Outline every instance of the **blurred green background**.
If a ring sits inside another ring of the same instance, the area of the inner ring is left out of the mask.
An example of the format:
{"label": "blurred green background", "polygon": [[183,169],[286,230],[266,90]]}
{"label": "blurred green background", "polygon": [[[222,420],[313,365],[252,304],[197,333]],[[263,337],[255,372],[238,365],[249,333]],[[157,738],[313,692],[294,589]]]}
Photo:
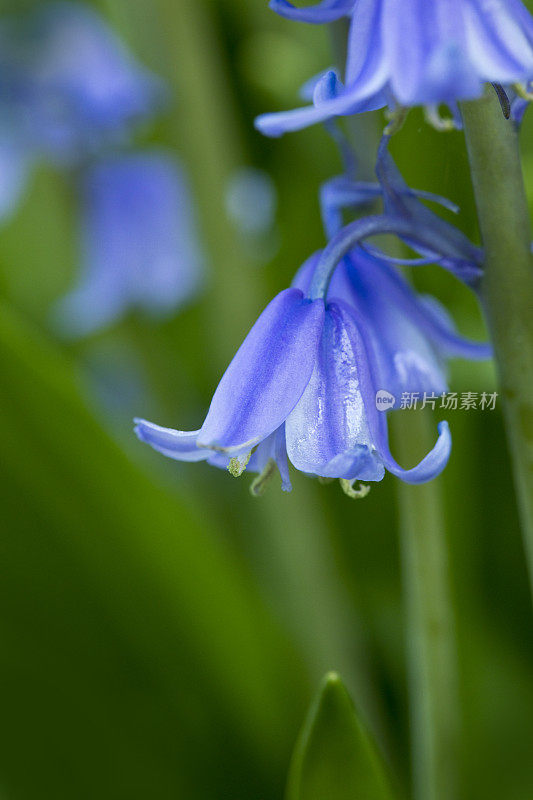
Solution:
{"label": "blurred green background", "polygon": [[[182,429],[199,427],[218,379],[258,313],[312,251],[323,245],[317,197],[320,182],[341,170],[335,147],[321,127],[269,141],[253,130],[254,115],[295,105],[299,84],[332,62],[326,29],[288,23],[269,11],[265,0],[103,0],[97,5],[144,63],[166,78],[176,96],[170,112],[140,138],[172,147],[186,162],[196,195],[210,269],[206,294],[174,318],[158,324],[134,313],[105,332],[72,346],[55,338],[48,322],[49,307],[72,284],[78,268],[76,215],[71,187],[62,175],[42,165],[18,214],[0,232],[0,328],[1,688],[0,797],[9,800],[111,798],[272,800],[282,796],[290,755],[312,693],[326,670],[339,670],[404,787],[409,785],[409,730],[395,478],[389,477],[362,502],[350,501],[340,490],[294,474],[294,492],[286,496],[274,483],[260,500],[249,496],[247,474],[238,480],[205,465],[180,465],[155,454],[132,436],[134,414]],[[454,437],[453,457],[442,479],[459,645],[462,710],[461,797],[470,800],[533,798],[533,639],[528,588],[500,410],[448,413]],[[410,185],[449,196],[463,208],[458,222],[473,239],[478,235],[462,134],[435,134],[414,111],[392,147]],[[268,171],[279,193],[276,223],[269,240],[246,241],[224,213],[227,183],[234,170],[248,164]],[[464,334],[485,336],[478,308],[466,289],[433,266],[414,275],[417,285],[444,300]],[[455,391],[495,391],[492,366],[453,363],[450,383]],[[533,201],[533,117],[526,119],[522,135],[526,176]]]}

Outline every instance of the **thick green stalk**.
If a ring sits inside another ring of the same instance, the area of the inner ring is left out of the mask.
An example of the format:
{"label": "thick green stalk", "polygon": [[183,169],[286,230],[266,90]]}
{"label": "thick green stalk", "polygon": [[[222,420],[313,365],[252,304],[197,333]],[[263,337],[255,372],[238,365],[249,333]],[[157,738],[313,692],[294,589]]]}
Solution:
{"label": "thick green stalk", "polygon": [[[398,483],[402,561],[407,633],[408,662],[411,717],[414,795],[417,800],[451,800],[456,797],[458,736],[460,719],[457,678],[457,663],[453,612],[449,586],[448,559],[444,520],[441,478],[421,486],[414,486]],[[395,414],[393,421],[396,447],[400,460],[408,466],[420,459],[421,452],[427,452],[434,443],[435,431],[430,417],[420,410],[411,415],[406,411]]]}
{"label": "thick green stalk", "polygon": [[500,381],[505,418],[531,581],[533,586],[533,261],[530,248],[531,236],[530,220],[521,167],[517,133],[514,123],[504,118],[496,94],[490,89],[480,100],[463,104],[462,112],[480,227],[485,253],[485,273],[482,290],[487,317],[493,340]]}

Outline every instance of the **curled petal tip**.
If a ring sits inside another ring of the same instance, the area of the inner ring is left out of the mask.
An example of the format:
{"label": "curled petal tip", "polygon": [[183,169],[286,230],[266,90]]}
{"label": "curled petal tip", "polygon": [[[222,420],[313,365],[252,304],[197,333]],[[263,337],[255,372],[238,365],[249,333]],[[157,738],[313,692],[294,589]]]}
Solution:
{"label": "curled petal tip", "polygon": [[439,435],[436,443],[431,451],[413,468],[406,470],[400,467],[392,458],[387,457],[385,461],[388,470],[407,483],[412,484],[420,484],[428,482],[438,476],[443,470],[447,464],[451,453],[452,439],[448,423],[443,421],[438,424],[438,429]]}
{"label": "curled petal tip", "polygon": [[180,461],[193,462],[205,460],[212,454],[208,451],[199,449],[196,442],[199,431],[180,431],[160,426],[142,419],[136,418],[134,431],[139,439],[167,457]]}

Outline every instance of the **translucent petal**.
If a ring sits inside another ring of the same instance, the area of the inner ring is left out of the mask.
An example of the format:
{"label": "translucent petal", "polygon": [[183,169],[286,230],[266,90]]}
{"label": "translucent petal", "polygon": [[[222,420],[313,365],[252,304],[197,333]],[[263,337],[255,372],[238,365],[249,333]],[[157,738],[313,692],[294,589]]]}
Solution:
{"label": "translucent petal", "polygon": [[297,289],[287,289],[279,294],[266,308],[244,341],[217,387],[207,416],[199,435],[199,445],[230,452],[253,447],[281,425],[299,400],[309,380],[313,368],[324,317],[324,305],[322,301],[311,302]]}
{"label": "translucent petal", "polygon": [[346,477],[343,472],[347,467],[345,460],[335,461],[338,457],[354,453],[354,448],[362,447],[372,451],[372,443],[366,419],[365,398],[373,395],[368,370],[366,353],[355,322],[348,307],[340,303],[330,303],[327,308],[317,360],[310,380],[301,398],[287,419],[286,426],[287,452],[290,460],[298,470],[326,477]]}
{"label": "translucent petal", "polygon": [[255,472],[261,474],[267,466],[270,460],[274,461],[279,471],[282,482],[282,490],[288,492],[292,490],[289,472],[285,436],[285,425],[282,425],[273,433],[262,442],[258,446],[254,452],[247,467],[247,472]]}

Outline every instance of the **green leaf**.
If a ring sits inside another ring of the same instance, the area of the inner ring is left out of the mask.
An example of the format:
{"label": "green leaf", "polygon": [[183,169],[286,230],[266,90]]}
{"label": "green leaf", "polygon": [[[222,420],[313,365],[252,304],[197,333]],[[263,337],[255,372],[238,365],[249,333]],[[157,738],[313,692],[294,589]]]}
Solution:
{"label": "green leaf", "polygon": [[372,738],[361,721],[349,695],[339,675],[333,672],[326,675],[320,690],[311,707],[295,748],[288,781],[287,800],[391,800],[395,797],[382,759]]}
{"label": "green leaf", "polygon": [[70,364],[14,313],[0,304],[0,502],[2,513],[0,604],[0,676],[3,716],[0,750],[2,785],[12,797],[103,797],[211,797],[222,780],[242,781],[244,786],[283,767],[291,725],[301,712],[302,687],[299,661],[286,635],[265,606],[243,560],[224,541],[218,508],[192,508],[181,494],[164,491],[109,437],[87,407]]}

